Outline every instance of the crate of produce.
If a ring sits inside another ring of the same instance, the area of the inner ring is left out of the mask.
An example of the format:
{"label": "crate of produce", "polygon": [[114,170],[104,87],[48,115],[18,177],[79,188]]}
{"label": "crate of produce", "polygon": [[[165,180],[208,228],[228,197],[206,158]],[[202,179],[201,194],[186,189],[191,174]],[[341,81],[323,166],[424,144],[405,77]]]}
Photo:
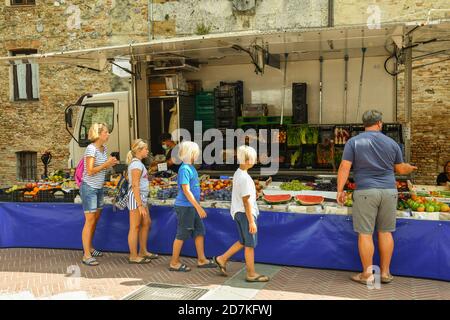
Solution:
{"label": "crate of produce", "polygon": [[38,200],[38,195],[39,189],[37,188],[32,188],[34,189],[29,189],[23,190],[23,202],[37,202]]}
{"label": "crate of produce", "polygon": [[64,202],[74,202],[74,201],[78,194],[79,196],[79,190],[71,190],[67,192],[64,192]]}
{"label": "crate of produce", "polygon": [[38,203],[39,202],[54,202],[54,198],[53,193],[57,190],[51,189],[47,189],[43,190],[39,190],[37,198]]}
{"label": "crate of produce", "polygon": [[351,131],[352,131],[350,126],[336,126],[334,130],[334,141],[336,145],[345,145],[347,141],[351,138]]}
{"label": "crate of produce", "polygon": [[12,202],[13,197],[11,192],[7,192],[8,189],[0,189],[0,202]]}
{"label": "crate of produce", "polygon": [[20,189],[18,190],[14,190],[12,193],[12,201],[15,202],[23,202],[24,200],[24,192],[29,190],[24,189]]}
{"label": "crate of produce", "polygon": [[57,191],[53,192],[53,199],[49,202],[65,202],[65,192],[64,192],[61,190],[55,190]]}
{"label": "crate of produce", "polygon": [[319,129],[320,128],[306,125],[288,125],[287,130],[287,140],[288,146],[311,145],[316,145],[319,141]]}
{"label": "crate of produce", "polygon": [[310,150],[304,150],[302,154],[301,167],[305,168],[309,168],[317,166],[316,165],[316,151],[312,149]]}

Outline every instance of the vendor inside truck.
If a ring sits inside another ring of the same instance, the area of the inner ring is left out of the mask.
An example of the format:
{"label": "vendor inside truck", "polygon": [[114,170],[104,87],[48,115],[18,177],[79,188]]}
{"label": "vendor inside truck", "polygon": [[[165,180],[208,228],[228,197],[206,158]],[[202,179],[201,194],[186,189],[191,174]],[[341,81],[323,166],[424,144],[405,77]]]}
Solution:
{"label": "vendor inside truck", "polygon": [[[162,147],[165,151],[166,160],[164,161],[155,161],[151,164],[150,171],[153,172],[163,171],[166,170],[166,171],[170,170],[177,173],[180,166],[175,163],[175,159],[172,156],[172,152],[176,145],[176,144],[172,139],[171,134],[167,133],[163,133],[160,137],[160,141],[162,145]],[[161,166],[157,166],[165,163],[167,165],[167,169],[163,168],[161,171]]]}

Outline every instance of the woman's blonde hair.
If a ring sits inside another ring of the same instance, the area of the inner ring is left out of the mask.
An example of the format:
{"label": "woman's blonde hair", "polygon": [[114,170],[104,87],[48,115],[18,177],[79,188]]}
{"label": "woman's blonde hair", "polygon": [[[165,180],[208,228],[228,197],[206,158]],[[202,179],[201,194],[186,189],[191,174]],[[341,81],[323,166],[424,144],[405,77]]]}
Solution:
{"label": "woman's blonde hair", "polygon": [[181,160],[182,161],[187,164],[192,164],[192,159],[194,159],[194,161],[199,157],[200,153],[200,149],[197,143],[190,141],[183,141],[179,146],[179,148],[178,155]]}
{"label": "woman's blonde hair", "polygon": [[237,150],[237,159],[239,164],[246,164],[244,163],[256,164],[257,158],[257,153],[255,149],[251,147],[246,145],[241,145]]}
{"label": "woman's blonde hair", "polygon": [[127,157],[127,164],[130,164],[132,160],[136,155],[136,153],[145,148],[148,148],[148,144],[143,140],[141,139],[138,139],[134,140],[131,146],[131,150],[128,152]]}
{"label": "woman's blonde hair", "polygon": [[94,142],[98,140],[102,131],[107,130],[109,130],[106,124],[104,123],[94,123],[90,128],[88,134],[88,139],[92,142]]}

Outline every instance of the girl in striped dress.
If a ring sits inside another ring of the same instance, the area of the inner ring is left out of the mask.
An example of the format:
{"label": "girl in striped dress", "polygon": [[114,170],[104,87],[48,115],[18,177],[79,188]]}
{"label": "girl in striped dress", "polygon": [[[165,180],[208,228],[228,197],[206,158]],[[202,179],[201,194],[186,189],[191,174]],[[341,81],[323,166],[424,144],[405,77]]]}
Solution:
{"label": "girl in striped dress", "polygon": [[[141,139],[137,139],[133,143],[127,157],[128,168],[129,192],[128,208],[130,212],[130,228],[128,238],[130,253],[129,263],[136,264],[140,264],[149,263],[151,259],[157,259],[158,255],[147,252],[147,243],[149,230],[151,222],[148,206],[149,183],[147,170],[142,162],[148,155],[149,152],[147,143]],[[140,249],[138,254],[138,241]]]}

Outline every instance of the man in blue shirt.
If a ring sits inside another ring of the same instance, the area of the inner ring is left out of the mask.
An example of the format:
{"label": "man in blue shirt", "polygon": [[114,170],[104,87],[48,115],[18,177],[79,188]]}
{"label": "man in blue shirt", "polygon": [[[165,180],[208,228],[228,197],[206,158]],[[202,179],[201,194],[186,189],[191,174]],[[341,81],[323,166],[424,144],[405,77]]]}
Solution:
{"label": "man in blue shirt", "polygon": [[359,235],[358,244],[360,256],[364,272],[352,276],[352,280],[364,284],[373,283],[374,279],[372,267],[374,250],[373,234],[376,226],[378,234],[380,257],[381,283],[390,283],[393,279],[389,269],[394,247],[392,234],[395,230],[396,224],[397,193],[395,173],[404,175],[409,174],[418,168],[404,162],[400,147],[395,141],[382,133],[382,113],[376,110],[369,110],[363,114],[362,120],[366,131],[352,138],[346,143],[342,160],[338,174],[338,191],[337,200],[339,204],[343,204],[345,200],[344,186],[349,176],[350,171],[352,167],[356,185],[356,189],[353,195],[353,208],[352,212],[354,229]]}

